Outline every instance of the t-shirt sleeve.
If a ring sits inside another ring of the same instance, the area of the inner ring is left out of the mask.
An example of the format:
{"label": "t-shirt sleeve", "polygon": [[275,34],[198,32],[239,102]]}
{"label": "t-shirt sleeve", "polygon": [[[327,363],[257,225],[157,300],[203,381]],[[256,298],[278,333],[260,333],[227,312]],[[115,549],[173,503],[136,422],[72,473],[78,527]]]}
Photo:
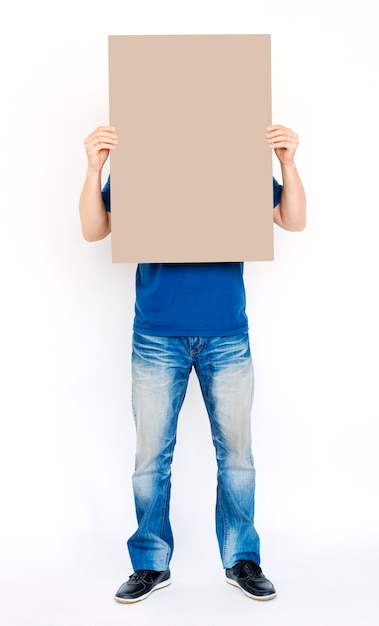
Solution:
{"label": "t-shirt sleeve", "polygon": [[281,197],[281,193],[283,186],[284,185],[279,184],[277,180],[273,176],[273,208],[275,208],[280,202]]}
{"label": "t-shirt sleeve", "polygon": [[102,190],[102,196],[107,212],[111,212],[110,199],[110,174]]}

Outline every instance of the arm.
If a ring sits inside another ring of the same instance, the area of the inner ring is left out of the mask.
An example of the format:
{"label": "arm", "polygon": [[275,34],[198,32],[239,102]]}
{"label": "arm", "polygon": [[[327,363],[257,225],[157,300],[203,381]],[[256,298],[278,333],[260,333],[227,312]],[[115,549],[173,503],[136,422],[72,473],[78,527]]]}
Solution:
{"label": "arm", "polygon": [[306,198],[303,185],[297,170],[294,159],[297,147],[299,142],[298,135],[288,128],[278,125],[267,127],[267,141],[270,148],[275,150],[275,153],[280,162],[283,186],[280,204],[274,208],[274,222],[281,227],[287,230],[294,231],[299,231],[304,229],[306,224]]}
{"label": "arm", "polygon": [[88,163],[86,176],[81,193],[79,203],[79,210],[82,232],[84,239],[91,242],[100,240],[106,237],[111,231],[111,216],[106,210],[102,197],[101,190],[101,175],[103,166],[108,157],[110,151],[116,147],[117,139],[114,127],[100,126],[84,140]]}

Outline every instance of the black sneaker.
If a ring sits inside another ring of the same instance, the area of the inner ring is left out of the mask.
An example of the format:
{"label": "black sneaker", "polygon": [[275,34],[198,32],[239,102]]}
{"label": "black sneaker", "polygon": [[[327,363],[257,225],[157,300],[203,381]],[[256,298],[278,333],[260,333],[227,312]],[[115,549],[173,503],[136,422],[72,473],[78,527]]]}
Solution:
{"label": "black sneaker", "polygon": [[251,598],[258,600],[269,600],[276,597],[276,592],[273,585],[264,575],[259,565],[250,560],[240,560],[231,568],[226,568],[226,581],[242,590],[244,594]]}
{"label": "black sneaker", "polygon": [[115,600],[122,603],[131,603],[140,601],[146,598],[154,591],[169,585],[171,583],[170,574],[170,570],[169,569],[165,571],[143,570],[139,570],[133,573],[125,583],[123,583],[116,593]]}

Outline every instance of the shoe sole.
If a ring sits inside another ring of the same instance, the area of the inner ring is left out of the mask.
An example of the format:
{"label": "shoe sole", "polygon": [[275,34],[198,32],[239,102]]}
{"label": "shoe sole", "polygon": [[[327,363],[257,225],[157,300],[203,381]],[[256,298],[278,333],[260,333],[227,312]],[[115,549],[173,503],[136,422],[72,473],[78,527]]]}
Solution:
{"label": "shoe sole", "polygon": [[139,598],[126,599],[116,596],[114,596],[115,601],[122,603],[128,604],[131,603],[135,603],[143,600],[150,596],[154,591],[158,590],[170,585],[171,583],[171,579],[169,578],[168,580],[162,581],[155,586],[148,592],[143,595],[138,597]]}
{"label": "shoe sole", "polygon": [[227,583],[238,588],[239,589],[248,597],[255,600],[262,601],[267,601],[276,598],[276,592],[268,595],[260,596],[254,595],[248,592],[241,587],[237,582],[227,577],[225,579]]}

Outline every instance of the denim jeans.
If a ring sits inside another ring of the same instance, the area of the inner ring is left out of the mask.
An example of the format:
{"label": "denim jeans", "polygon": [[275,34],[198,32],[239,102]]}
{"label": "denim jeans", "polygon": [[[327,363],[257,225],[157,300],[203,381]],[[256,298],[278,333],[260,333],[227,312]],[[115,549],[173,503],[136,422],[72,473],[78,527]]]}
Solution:
{"label": "denim jeans", "polygon": [[197,375],[209,418],[217,464],[216,531],[223,568],[232,567],[239,559],[250,559],[260,563],[259,538],[254,525],[254,506],[255,472],[251,448],[251,428],[250,417],[253,397],[254,377],[248,334],[244,333],[236,336],[218,337],[159,337],[134,334],[132,358],[132,402],[137,435],[135,470],[132,477],[138,528],[128,541],[129,553],[134,570],[147,569],[162,571],[168,568],[173,550],[173,537],[169,517],[171,478],[171,466],[176,438],[178,416],[185,396],[190,373],[193,367]]}

